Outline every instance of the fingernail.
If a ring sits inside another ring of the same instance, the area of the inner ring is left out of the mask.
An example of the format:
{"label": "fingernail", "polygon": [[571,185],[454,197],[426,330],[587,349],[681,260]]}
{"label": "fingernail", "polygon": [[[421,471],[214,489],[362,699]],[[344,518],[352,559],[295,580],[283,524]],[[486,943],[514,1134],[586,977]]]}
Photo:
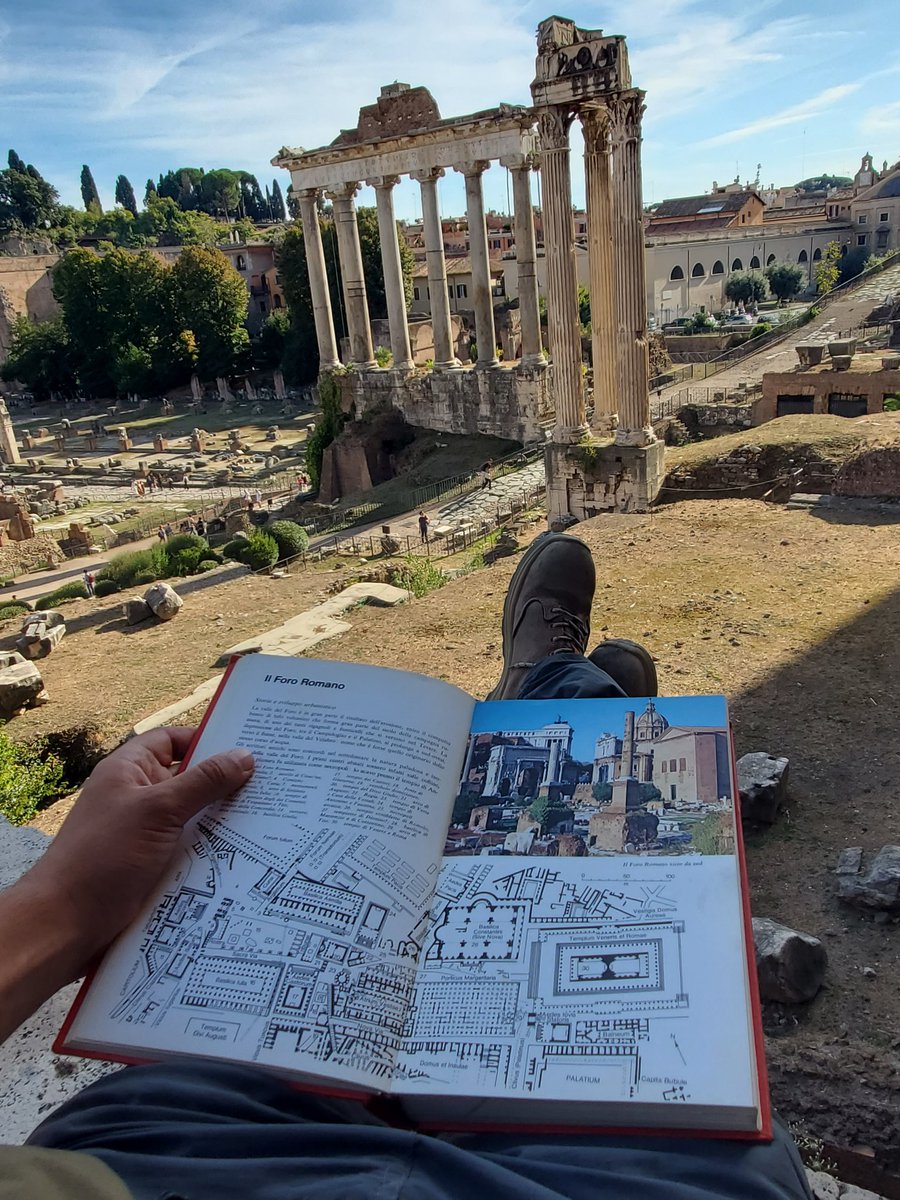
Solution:
{"label": "fingernail", "polygon": [[251,751],[245,748],[237,748],[229,752],[229,758],[241,769],[245,771],[251,771],[255,764]]}

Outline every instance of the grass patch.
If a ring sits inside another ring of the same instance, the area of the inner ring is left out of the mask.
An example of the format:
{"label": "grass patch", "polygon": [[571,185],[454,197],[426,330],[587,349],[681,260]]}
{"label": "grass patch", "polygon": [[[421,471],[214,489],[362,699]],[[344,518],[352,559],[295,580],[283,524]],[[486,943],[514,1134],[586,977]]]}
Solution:
{"label": "grass patch", "polygon": [[389,569],[389,580],[391,584],[409,591],[419,598],[443,586],[447,581],[442,572],[434,566],[428,558],[413,555],[409,555],[398,564],[392,564]]}

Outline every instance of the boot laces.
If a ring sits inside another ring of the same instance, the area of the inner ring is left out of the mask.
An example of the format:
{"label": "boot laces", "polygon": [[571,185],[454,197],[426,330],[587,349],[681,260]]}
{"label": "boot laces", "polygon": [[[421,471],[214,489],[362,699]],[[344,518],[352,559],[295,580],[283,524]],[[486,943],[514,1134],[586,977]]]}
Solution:
{"label": "boot laces", "polygon": [[557,644],[552,653],[572,652],[578,654],[583,654],[589,638],[589,627],[587,622],[573,613],[561,607],[555,607],[550,610],[551,619],[550,626],[560,632],[551,635],[551,642]]}

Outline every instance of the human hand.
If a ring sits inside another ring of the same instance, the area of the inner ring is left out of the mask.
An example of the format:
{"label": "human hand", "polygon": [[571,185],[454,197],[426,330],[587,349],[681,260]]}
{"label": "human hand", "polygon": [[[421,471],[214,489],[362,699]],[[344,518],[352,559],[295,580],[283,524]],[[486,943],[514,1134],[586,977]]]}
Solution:
{"label": "human hand", "polygon": [[208,804],[226,799],[249,780],[254,766],[250,751],[235,750],[213,756],[175,775],[195,732],[194,728],[162,727],[128,741],[100,763],[91,775],[61,829],[41,859],[22,880],[67,926],[75,977],[138,913],[169,865],[185,824]]}

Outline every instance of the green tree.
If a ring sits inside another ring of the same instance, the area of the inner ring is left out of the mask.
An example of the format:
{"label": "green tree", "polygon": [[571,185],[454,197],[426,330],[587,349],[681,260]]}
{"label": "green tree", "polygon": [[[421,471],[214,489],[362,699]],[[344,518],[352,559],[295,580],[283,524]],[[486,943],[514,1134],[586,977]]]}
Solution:
{"label": "green tree", "polygon": [[27,388],[40,400],[48,399],[53,395],[68,397],[75,395],[77,388],[74,358],[67,328],[62,318],[36,324],[21,314],[16,318],[11,333],[11,344],[0,374],[7,381],[17,380]]}
{"label": "green tree", "polygon": [[856,247],[851,249],[838,260],[839,274],[839,279],[841,283],[858,275],[865,270],[871,259],[871,253],[864,247]]}
{"label": "green tree", "polygon": [[608,782],[597,782],[592,787],[592,792],[594,800],[601,805],[605,805],[611,800],[612,794],[612,785]]}
{"label": "green tree", "polygon": [[549,795],[540,795],[533,800],[529,809],[529,815],[539,826],[541,834],[552,813],[560,811],[566,807],[559,799],[551,799]]}
{"label": "green tree", "polygon": [[800,265],[786,262],[773,263],[765,272],[771,292],[782,305],[796,295],[802,290],[804,275],[803,269]]}
{"label": "green tree", "polygon": [[188,247],[180,256],[167,275],[166,300],[177,328],[191,331],[196,339],[197,368],[202,377],[208,379],[229,374],[238,368],[240,357],[248,346],[249,340],[245,325],[250,297],[243,281],[226,256],[217,250],[203,247]]}
{"label": "green tree", "polygon": [[146,182],[144,196],[144,205],[147,206],[158,198],[158,194],[156,184],[152,178],[148,178]]}
{"label": "green tree", "polygon": [[294,192],[292,184],[289,183],[286,195],[286,206],[291,219],[298,222],[301,218],[299,199]]}
{"label": "green tree", "polygon": [[586,286],[579,284],[578,289],[578,302],[579,320],[583,331],[589,335],[591,328],[591,315],[590,294]]}
{"label": "green tree", "polygon": [[138,208],[136,198],[133,187],[130,182],[125,176],[120,174],[117,178],[115,186],[115,201],[134,216],[138,216]]}
{"label": "green tree", "polygon": [[136,232],[147,239],[147,243],[161,246],[194,245],[214,246],[223,238],[223,228],[221,224],[203,212],[183,211],[171,197],[160,197],[150,200],[136,220]]}
{"label": "green tree", "polygon": [[56,223],[58,215],[58,194],[55,188],[46,181],[32,164],[24,164],[15,151],[10,151],[9,160],[12,165],[0,173],[0,233],[24,231],[46,230]]}
{"label": "green tree", "polygon": [[734,303],[742,303],[746,305],[757,304],[767,296],[767,281],[765,275],[760,271],[754,270],[732,272],[725,281],[724,289],[726,297]]}
{"label": "green tree", "polygon": [[283,195],[277,179],[273,181],[271,192],[271,215],[273,220],[279,222],[284,222],[287,218],[287,214]]}
{"label": "green tree", "polygon": [[98,190],[89,167],[86,163],[82,166],[80,183],[83,202],[86,211],[103,211]]}
{"label": "green tree", "polygon": [[205,172],[199,186],[200,201],[199,207],[210,215],[222,217],[227,220],[238,213],[241,198],[239,173],[221,168]]}
{"label": "green tree", "polygon": [[255,351],[257,363],[262,367],[279,368],[284,357],[285,347],[290,331],[290,317],[286,310],[280,309],[271,312],[261,327]]}
{"label": "green tree", "polygon": [[820,294],[826,294],[832,290],[838,282],[840,275],[839,263],[841,256],[841,247],[837,241],[832,241],[827,244],[824,253],[815,270],[815,278],[817,289]]}

